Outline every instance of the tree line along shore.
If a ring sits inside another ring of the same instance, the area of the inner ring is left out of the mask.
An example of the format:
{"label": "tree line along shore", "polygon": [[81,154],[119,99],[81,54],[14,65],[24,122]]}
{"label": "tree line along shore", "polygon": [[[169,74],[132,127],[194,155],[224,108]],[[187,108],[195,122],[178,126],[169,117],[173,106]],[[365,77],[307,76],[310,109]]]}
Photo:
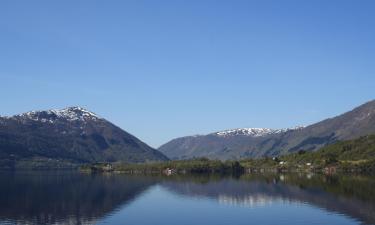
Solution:
{"label": "tree line along shore", "polygon": [[103,163],[87,164],[80,167],[80,171],[91,172],[112,172],[138,174],[145,173],[163,173],[169,175],[177,173],[232,173],[275,172],[311,172],[334,173],[338,172],[353,173],[375,173],[375,135],[364,136],[354,140],[342,141],[326,146],[315,152],[310,152],[302,150],[295,153],[280,156],[259,158],[260,159],[247,159],[220,161],[221,160],[212,160],[205,158],[200,158],[185,160],[175,160],[162,162],[138,163],[133,164],[123,163]]}

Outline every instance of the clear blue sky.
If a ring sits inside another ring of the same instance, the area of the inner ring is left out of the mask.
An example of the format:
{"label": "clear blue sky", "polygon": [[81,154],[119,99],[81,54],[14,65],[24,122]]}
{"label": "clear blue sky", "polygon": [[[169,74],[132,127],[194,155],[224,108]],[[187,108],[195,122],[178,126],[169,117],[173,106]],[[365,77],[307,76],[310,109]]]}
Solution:
{"label": "clear blue sky", "polygon": [[36,109],[62,108],[77,105],[82,106],[101,115],[152,146],[157,147],[175,137],[196,134],[202,134],[224,129],[240,127],[261,127],[278,128],[309,124],[342,113],[375,97],[375,1],[318,0],[304,1],[208,1],[204,0],[174,1],[76,1],[37,1],[1,0],[0,5],[0,86],[1,106],[0,115],[10,115]]}

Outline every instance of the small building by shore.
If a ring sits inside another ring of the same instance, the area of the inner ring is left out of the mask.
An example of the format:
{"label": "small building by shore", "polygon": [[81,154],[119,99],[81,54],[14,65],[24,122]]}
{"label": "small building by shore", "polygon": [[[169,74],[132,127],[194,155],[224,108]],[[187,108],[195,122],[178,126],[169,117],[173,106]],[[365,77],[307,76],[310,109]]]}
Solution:
{"label": "small building by shore", "polygon": [[175,170],[170,168],[167,168],[162,172],[168,176],[176,173],[176,171]]}

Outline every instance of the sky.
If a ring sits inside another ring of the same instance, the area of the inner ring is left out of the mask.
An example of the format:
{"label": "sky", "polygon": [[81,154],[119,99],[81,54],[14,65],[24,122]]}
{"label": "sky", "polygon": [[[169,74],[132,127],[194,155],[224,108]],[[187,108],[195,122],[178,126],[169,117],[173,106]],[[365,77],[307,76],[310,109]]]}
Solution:
{"label": "sky", "polygon": [[231,128],[250,127],[284,128],[300,125],[308,125],[345,112],[375,98],[375,1],[336,0],[286,1],[274,0],[244,1],[204,0],[144,1],[140,0],[118,1],[78,1],[1,0],[0,5],[0,90],[1,102],[0,115],[7,116],[32,110],[57,109],[72,106],[80,106],[96,113],[136,136],[154,148],[174,138],[188,135],[203,134]]}

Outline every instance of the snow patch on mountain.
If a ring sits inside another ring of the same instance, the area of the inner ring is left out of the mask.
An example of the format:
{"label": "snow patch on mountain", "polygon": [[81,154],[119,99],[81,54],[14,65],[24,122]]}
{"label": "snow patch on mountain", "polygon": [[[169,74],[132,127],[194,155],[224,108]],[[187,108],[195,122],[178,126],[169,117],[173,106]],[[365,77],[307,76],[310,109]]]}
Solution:
{"label": "snow patch on mountain", "polygon": [[63,117],[68,119],[69,120],[77,120],[94,119],[92,120],[100,119],[100,117],[94,113],[87,110],[83,108],[79,107],[70,107],[65,109],[59,110],[50,110],[54,113],[59,117]]}
{"label": "snow patch on mountain", "polygon": [[297,130],[304,128],[304,126],[296,126],[298,127],[280,129],[262,128],[241,128],[226,130],[214,133],[212,134],[215,135],[224,137],[233,136],[245,136],[260,137],[268,135],[275,134],[283,133],[288,131]]}
{"label": "snow patch on mountain", "polygon": [[36,121],[53,123],[58,119],[64,119],[70,121],[76,121],[97,120],[102,118],[98,116],[98,115],[83,108],[79,107],[69,107],[64,109],[58,110],[52,109],[54,110],[40,111],[32,111],[16,115],[11,118],[13,118],[20,119],[18,118],[24,119],[28,119]]}

